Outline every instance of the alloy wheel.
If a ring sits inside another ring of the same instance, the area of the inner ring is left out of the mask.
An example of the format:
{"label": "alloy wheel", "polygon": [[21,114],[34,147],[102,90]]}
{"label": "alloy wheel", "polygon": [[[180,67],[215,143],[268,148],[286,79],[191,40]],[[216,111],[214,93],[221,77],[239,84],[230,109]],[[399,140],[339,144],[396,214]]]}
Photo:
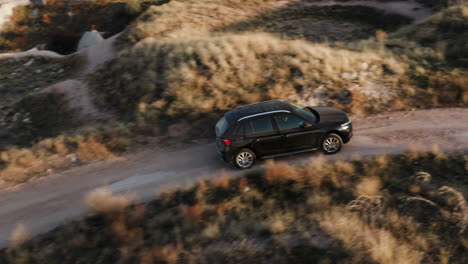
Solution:
{"label": "alloy wheel", "polygon": [[328,153],[333,153],[339,150],[341,146],[341,143],[339,139],[335,137],[329,137],[324,140],[323,145],[324,150]]}
{"label": "alloy wheel", "polygon": [[254,161],[254,155],[253,157],[252,153],[246,152],[240,152],[236,157],[236,162],[239,167],[244,168],[246,168],[251,167]]}

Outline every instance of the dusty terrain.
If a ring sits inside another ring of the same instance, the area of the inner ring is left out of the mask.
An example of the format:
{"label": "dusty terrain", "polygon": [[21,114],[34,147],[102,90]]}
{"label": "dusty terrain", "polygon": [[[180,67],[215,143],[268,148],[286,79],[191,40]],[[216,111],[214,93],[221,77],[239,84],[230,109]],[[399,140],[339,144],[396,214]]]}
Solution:
{"label": "dusty terrain", "polygon": [[[12,189],[2,191],[0,198],[0,247],[8,246],[10,233],[19,222],[25,225],[35,234],[46,232],[67,220],[83,216],[87,211],[81,202],[86,194],[98,187],[107,186],[114,192],[123,193],[134,192],[144,200],[152,198],[158,192],[194,183],[201,179],[215,177],[224,171],[234,176],[238,176],[244,173],[221,161],[217,156],[214,145],[210,139],[206,141],[190,145],[169,148],[149,150],[107,161],[76,168],[48,178],[31,182]],[[328,159],[345,159],[357,156],[365,157],[385,153],[397,153],[409,150],[432,150],[436,144],[443,151],[468,152],[468,109],[435,109],[409,112],[397,112],[381,114],[354,120],[355,136],[338,155],[327,156]],[[283,158],[287,162],[297,163],[306,162],[318,157],[319,153]],[[261,161],[256,168],[263,166]]]}
{"label": "dusty terrain", "polygon": [[[12,232],[18,224],[23,224],[35,235],[46,232],[69,220],[79,218],[89,213],[83,204],[83,198],[94,189],[105,186],[116,193],[134,193],[144,200],[149,200],[162,191],[195,183],[201,179],[218,177],[225,172],[233,176],[239,176],[246,173],[224,163],[218,158],[212,138],[201,141],[169,147],[159,147],[80,167],[44,178],[34,180],[10,189],[0,190],[0,248],[8,246]],[[409,150],[423,151],[437,149],[448,152],[468,153],[468,109],[456,109],[452,108],[388,113],[354,119],[355,136],[339,154],[325,157],[330,160],[337,160],[378,155],[384,153],[399,153]],[[76,78],[58,83],[43,91],[54,90],[65,94],[74,103],[72,108],[79,108],[82,115],[94,119],[112,119],[112,113],[103,113],[94,105],[88,86],[88,74],[95,72],[97,68],[115,55],[113,42],[117,35],[99,44],[79,53],[86,59],[86,65]],[[429,9],[421,7],[413,1],[380,3],[372,1],[324,1],[310,5],[363,5],[410,17],[419,22],[428,17],[432,13]],[[318,152],[280,159],[290,163],[306,163],[322,155]],[[53,53],[33,50],[24,53],[0,55],[0,58],[14,57],[19,58],[33,55],[61,57]],[[265,162],[260,162],[253,170],[263,167]],[[321,28],[326,28],[327,24],[320,24]]]}

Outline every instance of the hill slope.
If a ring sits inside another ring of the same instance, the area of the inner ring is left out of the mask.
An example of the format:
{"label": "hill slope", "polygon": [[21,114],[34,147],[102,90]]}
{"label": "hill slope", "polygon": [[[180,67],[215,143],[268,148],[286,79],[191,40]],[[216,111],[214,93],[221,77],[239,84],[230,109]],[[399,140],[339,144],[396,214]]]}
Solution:
{"label": "hill slope", "polygon": [[26,228],[20,226],[14,234],[14,243],[10,248],[0,251],[0,262],[5,263],[110,263],[350,263],[408,264],[431,263],[464,263],[468,261],[466,236],[468,229],[465,166],[467,157],[437,153],[416,154],[411,153],[392,157],[384,156],[366,160],[328,162],[319,158],[297,167],[282,163],[271,163],[263,170],[239,179],[229,179],[226,175],[212,182],[203,181],[185,190],[178,189],[162,194],[147,204],[132,204],[132,198],[124,195],[113,195],[109,190],[100,189],[88,195],[84,202],[97,214],[80,221],[70,222],[32,241],[26,241]]}

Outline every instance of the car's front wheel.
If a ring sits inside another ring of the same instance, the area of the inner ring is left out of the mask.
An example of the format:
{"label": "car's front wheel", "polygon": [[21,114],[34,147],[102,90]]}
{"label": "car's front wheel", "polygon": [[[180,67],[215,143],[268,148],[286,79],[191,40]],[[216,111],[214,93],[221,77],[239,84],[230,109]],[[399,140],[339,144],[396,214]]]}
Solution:
{"label": "car's front wheel", "polygon": [[332,133],[330,133],[323,139],[321,147],[322,147],[322,151],[326,154],[334,154],[340,151],[343,144],[343,142],[340,136],[336,134]]}
{"label": "car's front wheel", "polygon": [[256,158],[255,153],[248,149],[241,149],[236,155],[234,158],[234,163],[238,168],[243,169],[247,169],[253,166],[255,162]]}

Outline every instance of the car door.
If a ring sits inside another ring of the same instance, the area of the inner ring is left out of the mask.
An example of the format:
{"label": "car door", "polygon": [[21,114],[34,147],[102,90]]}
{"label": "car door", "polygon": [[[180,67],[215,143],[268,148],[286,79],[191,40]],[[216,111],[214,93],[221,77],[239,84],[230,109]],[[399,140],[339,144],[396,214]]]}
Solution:
{"label": "car door", "polygon": [[258,155],[263,156],[269,155],[277,153],[281,151],[281,136],[278,131],[274,125],[273,121],[271,116],[263,116],[263,117],[252,119],[245,123],[245,134],[247,138],[251,141],[251,145],[253,149]]}
{"label": "car door", "polygon": [[310,122],[302,118],[295,115],[284,113],[274,115],[274,119],[277,125],[282,136],[282,148],[285,152],[302,150],[314,148],[315,147],[316,139],[315,140],[316,133],[314,128]]}

